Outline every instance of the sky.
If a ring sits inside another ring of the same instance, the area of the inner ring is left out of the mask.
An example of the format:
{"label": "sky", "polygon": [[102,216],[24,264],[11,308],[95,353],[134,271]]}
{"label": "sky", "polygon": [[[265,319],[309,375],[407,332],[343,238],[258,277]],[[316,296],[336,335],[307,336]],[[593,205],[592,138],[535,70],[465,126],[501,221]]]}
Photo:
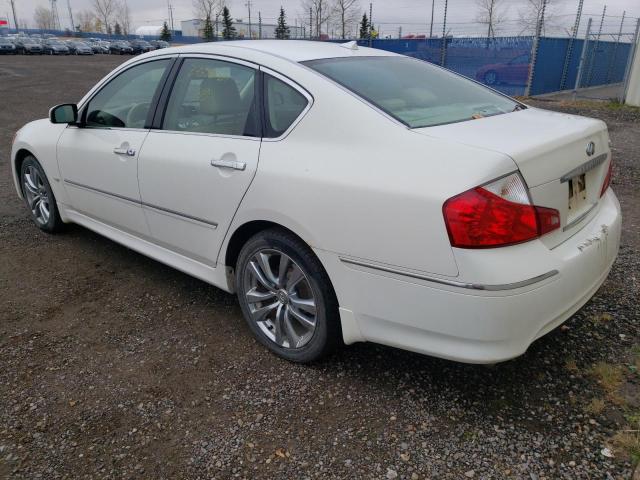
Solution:
{"label": "sky", "polygon": [[[373,0],[373,22],[380,27],[383,34],[397,34],[401,25],[403,34],[428,32],[431,15],[432,0]],[[640,16],[640,0],[585,0],[581,25],[581,32],[585,29],[588,16],[594,16],[594,24],[598,27],[603,7],[607,4],[607,15],[603,27],[604,32],[619,32],[622,12],[626,11],[627,19],[622,27],[625,32],[634,33],[636,19]],[[486,28],[477,23],[477,0],[449,0],[447,16],[448,32],[455,34],[480,34]],[[254,23],[259,10],[265,23],[274,22],[281,5],[286,9],[290,25],[303,18],[308,22],[308,14],[303,15],[302,0],[252,0],[252,19]],[[167,0],[128,0],[134,27],[145,25],[161,25],[168,17]],[[516,35],[523,29],[518,19],[527,0],[499,0],[506,20],[498,29],[498,35]],[[558,33],[574,24],[578,0],[550,0],[549,10]],[[37,5],[48,7],[49,0],[14,0],[19,21],[26,21],[30,27],[34,27],[33,12]],[[194,18],[192,0],[170,0],[174,10],[174,27],[180,29],[180,21]],[[57,0],[59,14],[63,26],[69,25],[67,1],[71,4],[72,11],[91,10],[91,0]],[[228,0],[233,18],[248,20],[247,0]],[[434,24],[434,33],[442,31],[444,0],[434,0],[435,5]],[[13,24],[9,0],[0,0],[0,17],[8,17]],[[368,10],[369,0],[360,0],[361,11]]]}

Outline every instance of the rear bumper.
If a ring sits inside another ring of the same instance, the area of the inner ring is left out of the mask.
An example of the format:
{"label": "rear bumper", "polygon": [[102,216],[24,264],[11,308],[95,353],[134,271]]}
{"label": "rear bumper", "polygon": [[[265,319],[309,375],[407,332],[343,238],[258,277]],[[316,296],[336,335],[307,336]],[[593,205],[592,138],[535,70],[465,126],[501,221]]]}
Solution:
{"label": "rear bumper", "polygon": [[[503,267],[496,263],[499,248],[490,254],[465,251],[457,258],[461,272],[489,270],[496,280],[490,283],[500,289],[479,290],[468,285],[480,286],[486,282],[459,282],[467,287],[455,286],[345,262],[332,252],[316,251],[334,283],[340,304],[345,342],[370,341],[430,355],[468,363],[495,363],[522,355],[533,341],[560,325],[585,304],[605,281],[618,252],[621,228],[620,206],[610,188],[599,204],[596,216],[575,235],[551,251],[538,241],[502,250],[505,257],[512,254],[524,257],[529,268],[522,270],[521,282],[503,281],[502,270],[514,275],[513,261]],[[531,275],[531,268],[540,268],[537,275]]]}

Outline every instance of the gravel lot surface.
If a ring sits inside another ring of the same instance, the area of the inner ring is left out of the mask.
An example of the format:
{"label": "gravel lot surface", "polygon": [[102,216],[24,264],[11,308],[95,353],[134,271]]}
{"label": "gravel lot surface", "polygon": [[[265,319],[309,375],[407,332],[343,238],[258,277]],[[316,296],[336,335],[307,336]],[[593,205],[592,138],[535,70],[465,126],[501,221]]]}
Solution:
{"label": "gravel lot surface", "polygon": [[[21,56],[0,58],[0,436],[0,478],[263,478],[267,479],[344,478],[418,479],[429,478],[632,478],[632,460],[610,440],[629,425],[629,414],[640,411],[640,385],[635,356],[640,357],[639,271],[640,223],[640,112],[585,105],[573,107],[555,102],[538,103],[545,108],[569,110],[602,118],[609,124],[615,148],[614,188],[620,197],[625,217],[622,248],[609,280],[587,306],[560,328],[535,343],[523,357],[490,368],[458,364],[369,344],[347,347],[318,365],[296,366],[272,356],[251,338],[235,298],[77,226],[55,237],[39,232],[16,195],[10,176],[9,153],[13,133],[27,121],[46,116],[50,105],[75,101],[124,58],[108,56],[54,58]],[[605,368],[615,372],[612,384]]]}

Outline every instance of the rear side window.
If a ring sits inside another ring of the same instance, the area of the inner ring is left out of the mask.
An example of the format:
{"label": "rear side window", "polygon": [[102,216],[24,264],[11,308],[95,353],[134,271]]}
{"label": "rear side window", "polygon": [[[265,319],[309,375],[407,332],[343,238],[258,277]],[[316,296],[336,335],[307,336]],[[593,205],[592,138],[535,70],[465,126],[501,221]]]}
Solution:
{"label": "rear side window", "polygon": [[281,136],[295,121],[305,109],[308,103],[307,98],[294,88],[282,81],[266,73],[265,78],[265,125],[266,129],[265,133],[265,137],[274,138]]}

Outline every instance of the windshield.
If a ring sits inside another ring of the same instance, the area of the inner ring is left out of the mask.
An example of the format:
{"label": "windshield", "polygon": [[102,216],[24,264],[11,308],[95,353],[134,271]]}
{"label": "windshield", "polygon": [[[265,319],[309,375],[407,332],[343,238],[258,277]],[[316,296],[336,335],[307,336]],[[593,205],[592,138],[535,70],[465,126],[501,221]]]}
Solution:
{"label": "windshield", "polygon": [[457,122],[506,113],[519,109],[521,105],[510,99],[469,80],[423,61],[405,57],[351,57],[324,59],[302,62],[306,65],[342,85],[387,113],[412,128],[419,128]]}

